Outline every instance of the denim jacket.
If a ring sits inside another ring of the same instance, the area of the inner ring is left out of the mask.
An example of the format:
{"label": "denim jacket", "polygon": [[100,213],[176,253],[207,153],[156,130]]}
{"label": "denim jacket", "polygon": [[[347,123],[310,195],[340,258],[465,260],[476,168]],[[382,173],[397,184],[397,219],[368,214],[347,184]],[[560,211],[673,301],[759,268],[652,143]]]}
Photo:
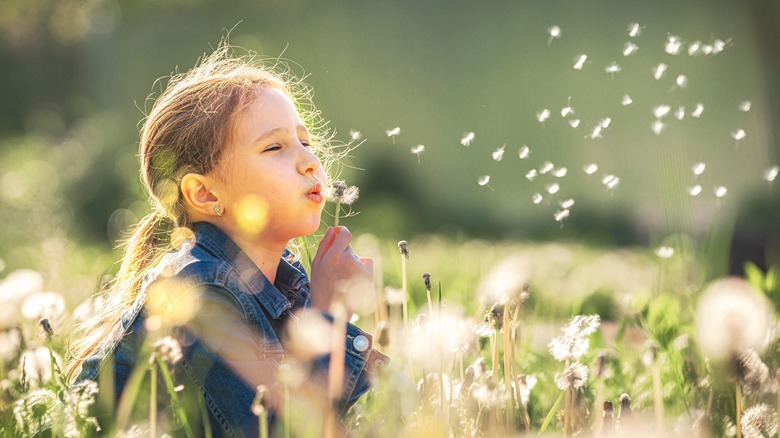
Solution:
{"label": "denim jacket", "polygon": [[[113,363],[114,393],[118,401],[135,367],[146,340],[149,315],[172,315],[197,303],[197,310],[171,332],[182,346],[182,356],[175,366],[175,371],[200,390],[209,414],[209,422],[215,436],[258,436],[258,419],[250,410],[257,390],[246,376],[253,375],[274,385],[276,369],[286,355],[284,330],[286,325],[297,320],[293,313],[308,307],[310,294],[309,280],[301,264],[287,261],[285,252],[278,266],[276,280],[273,285],[241,249],[214,225],[199,222],[193,226],[195,238],[176,251],[165,255],[161,263],[149,272],[133,305],[124,311],[112,334],[100,346],[97,352],[83,363],[77,382],[88,379],[98,381],[98,375],[104,363]],[[372,336],[347,323],[344,380],[344,389],[335,409],[342,415],[368,390],[372,371],[387,362],[387,357],[372,348]],[[327,378],[330,357],[326,354],[311,361],[309,378],[321,382]],[[273,421],[276,414],[272,412],[269,419]]]}

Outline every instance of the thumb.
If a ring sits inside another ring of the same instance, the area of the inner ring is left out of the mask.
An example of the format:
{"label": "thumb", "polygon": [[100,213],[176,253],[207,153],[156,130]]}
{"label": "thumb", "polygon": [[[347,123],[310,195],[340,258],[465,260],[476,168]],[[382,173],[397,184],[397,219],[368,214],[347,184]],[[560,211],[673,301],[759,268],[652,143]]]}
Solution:
{"label": "thumb", "polygon": [[366,271],[372,276],[373,276],[373,259],[369,257],[360,257],[360,261],[361,261]]}

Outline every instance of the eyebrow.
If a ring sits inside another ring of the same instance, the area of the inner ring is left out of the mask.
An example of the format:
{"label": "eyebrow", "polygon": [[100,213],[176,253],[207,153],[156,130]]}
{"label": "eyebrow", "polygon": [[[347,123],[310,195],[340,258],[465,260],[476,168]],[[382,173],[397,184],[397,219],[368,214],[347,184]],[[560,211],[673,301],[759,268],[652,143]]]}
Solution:
{"label": "eyebrow", "polygon": [[[273,129],[262,134],[254,140],[254,144],[256,144],[270,137],[271,137],[280,132],[287,132],[289,129],[282,127],[277,128]],[[295,130],[303,130],[308,137],[310,135],[308,129],[303,125],[298,125]]]}

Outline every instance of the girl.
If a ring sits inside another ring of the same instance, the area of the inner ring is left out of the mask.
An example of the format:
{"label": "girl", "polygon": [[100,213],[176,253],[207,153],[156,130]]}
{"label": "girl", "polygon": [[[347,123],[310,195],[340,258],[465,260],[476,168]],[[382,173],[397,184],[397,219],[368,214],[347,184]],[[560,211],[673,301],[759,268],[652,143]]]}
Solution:
{"label": "girl", "polygon": [[[145,119],[140,143],[141,175],[155,210],[143,219],[127,243],[121,268],[109,291],[106,307],[80,330],[80,339],[72,345],[71,374],[77,382],[88,380],[100,381],[102,398],[117,400],[119,427],[134,404],[140,403],[138,387],[156,379],[154,358],[147,365],[153,339],[176,340],[168,361],[179,386],[176,393],[166,394],[177,406],[196,405],[180,423],[210,427],[215,436],[258,435],[258,421],[252,407],[258,385],[267,387],[270,425],[283,407],[282,389],[289,389],[289,382],[279,382],[279,365],[289,361],[286,330],[297,325],[300,314],[321,314],[328,323],[346,330],[331,369],[329,346],[313,345],[295,369],[305,373],[307,391],[331,402],[336,414],[342,414],[367,390],[371,369],[387,359],[372,347],[372,337],[351,324],[335,323],[330,311],[348,286],[371,283],[372,260],[358,257],[350,247],[351,234],[345,227],[328,228],[311,263],[311,280],[288,248],[290,241],[318,230],[328,180],[319,155],[327,158],[328,148],[307,129],[317,125],[317,111],[298,112],[308,95],[300,95],[300,86],[234,55],[225,43],[220,48],[188,73],[174,76]],[[342,388],[328,399],[324,390],[335,365]],[[149,428],[156,428],[156,406],[148,406]],[[348,321],[350,311],[340,313]]]}

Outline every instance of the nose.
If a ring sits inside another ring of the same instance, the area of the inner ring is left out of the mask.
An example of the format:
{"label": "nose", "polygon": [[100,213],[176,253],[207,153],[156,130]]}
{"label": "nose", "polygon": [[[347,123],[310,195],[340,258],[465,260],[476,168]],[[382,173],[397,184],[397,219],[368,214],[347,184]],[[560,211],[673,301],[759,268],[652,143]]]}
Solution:
{"label": "nose", "polygon": [[304,175],[313,174],[319,169],[321,165],[320,161],[310,148],[302,148],[302,152],[299,160],[299,172]]}

